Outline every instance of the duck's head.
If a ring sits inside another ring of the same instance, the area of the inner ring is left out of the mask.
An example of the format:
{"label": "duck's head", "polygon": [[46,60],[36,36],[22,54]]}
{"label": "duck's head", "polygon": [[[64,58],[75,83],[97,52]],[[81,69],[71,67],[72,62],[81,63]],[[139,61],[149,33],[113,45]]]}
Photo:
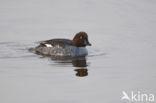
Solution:
{"label": "duck's head", "polygon": [[88,40],[88,36],[87,33],[83,32],[78,32],[80,33],[77,33],[74,37],[72,41],[72,45],[78,47],[80,47],[91,46],[91,45]]}

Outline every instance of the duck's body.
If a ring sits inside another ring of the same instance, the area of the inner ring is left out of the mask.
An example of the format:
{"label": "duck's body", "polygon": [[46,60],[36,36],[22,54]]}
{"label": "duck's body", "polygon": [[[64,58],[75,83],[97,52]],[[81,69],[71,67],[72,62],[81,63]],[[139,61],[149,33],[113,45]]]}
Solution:
{"label": "duck's body", "polygon": [[43,41],[40,42],[40,45],[35,48],[35,51],[40,54],[54,56],[73,56],[71,57],[80,56],[85,56],[89,53],[88,52],[86,48],[87,45],[91,45],[88,41],[88,37],[86,33],[84,32],[80,32],[78,33],[77,33],[75,37],[74,36],[73,40],[65,39],[54,39]]}

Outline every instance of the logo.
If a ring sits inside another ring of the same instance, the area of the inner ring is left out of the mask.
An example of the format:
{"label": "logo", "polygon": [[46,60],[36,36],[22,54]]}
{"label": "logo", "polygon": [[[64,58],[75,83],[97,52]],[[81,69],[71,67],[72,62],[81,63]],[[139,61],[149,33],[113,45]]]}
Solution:
{"label": "logo", "polygon": [[144,93],[142,93],[139,91],[136,92],[132,91],[129,93],[124,92],[126,91],[122,91],[122,95],[121,100],[125,100],[133,102],[154,102],[154,94],[148,93],[150,94]]}

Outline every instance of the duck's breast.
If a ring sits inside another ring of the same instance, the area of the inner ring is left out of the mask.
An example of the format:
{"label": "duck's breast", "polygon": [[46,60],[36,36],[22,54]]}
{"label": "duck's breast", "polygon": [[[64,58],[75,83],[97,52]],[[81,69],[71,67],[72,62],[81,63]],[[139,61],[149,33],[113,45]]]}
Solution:
{"label": "duck's breast", "polygon": [[84,56],[88,55],[88,52],[86,48],[85,47],[81,47],[70,46],[66,48],[69,48],[69,52],[70,51],[72,56]]}

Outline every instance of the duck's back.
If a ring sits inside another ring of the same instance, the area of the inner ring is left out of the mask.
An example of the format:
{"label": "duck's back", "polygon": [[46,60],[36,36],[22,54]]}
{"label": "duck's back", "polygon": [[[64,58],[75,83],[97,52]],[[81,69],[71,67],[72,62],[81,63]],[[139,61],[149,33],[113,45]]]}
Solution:
{"label": "duck's back", "polygon": [[48,44],[54,47],[54,46],[58,45],[63,46],[68,45],[72,45],[72,40],[66,39],[52,39],[50,40],[42,41],[41,40],[40,45],[45,45],[46,46]]}
{"label": "duck's back", "polygon": [[48,40],[39,42],[41,44],[35,48],[35,51],[40,54],[47,55],[55,55],[59,56],[66,55],[64,56],[68,55],[71,55],[68,49],[66,48],[72,46],[72,40],[66,39],[50,39],[52,40]]}

